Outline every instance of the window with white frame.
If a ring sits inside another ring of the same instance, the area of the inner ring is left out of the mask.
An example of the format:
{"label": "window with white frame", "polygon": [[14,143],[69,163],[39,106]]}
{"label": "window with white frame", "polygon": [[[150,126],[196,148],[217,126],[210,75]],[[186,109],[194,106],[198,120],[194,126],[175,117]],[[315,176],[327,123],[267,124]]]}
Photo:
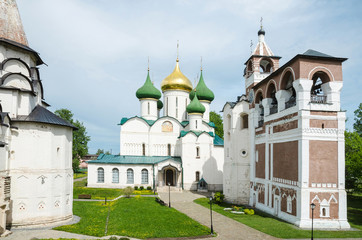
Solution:
{"label": "window with white frame", "polygon": [[197,146],[196,149],[196,158],[200,158],[200,147]]}
{"label": "window with white frame", "polygon": [[292,200],[291,196],[288,196],[287,199],[287,211],[288,213],[292,213]]}
{"label": "window with white frame", "polygon": [[148,171],[147,169],[143,169],[141,172],[141,184],[148,184]]}
{"label": "window with white frame", "polygon": [[113,168],[115,169],[112,169],[112,183],[119,183],[119,170],[117,168]]}
{"label": "window with white frame", "polygon": [[134,174],[133,169],[127,169],[127,184],[133,184],[134,182]]}
{"label": "window with white frame", "polygon": [[97,182],[100,183],[104,183],[104,169],[100,167],[100,168],[97,169]]}

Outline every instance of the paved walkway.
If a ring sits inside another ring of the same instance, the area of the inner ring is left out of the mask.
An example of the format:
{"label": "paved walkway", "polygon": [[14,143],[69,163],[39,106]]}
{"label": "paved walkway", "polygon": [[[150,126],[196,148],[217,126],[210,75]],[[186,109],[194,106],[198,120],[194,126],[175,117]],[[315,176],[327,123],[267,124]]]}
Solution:
{"label": "paved walkway", "polygon": [[[256,230],[236,221],[222,215],[213,211],[213,227],[215,232],[217,232],[218,236],[209,238],[207,239],[222,240],[274,240],[278,238],[276,238]],[[206,226],[210,227],[210,210],[193,202],[196,199],[204,196],[194,192],[184,191],[182,193],[176,192],[171,192],[171,206],[181,212],[187,215],[193,219]],[[159,193],[160,198],[166,203],[168,204],[168,193]]]}

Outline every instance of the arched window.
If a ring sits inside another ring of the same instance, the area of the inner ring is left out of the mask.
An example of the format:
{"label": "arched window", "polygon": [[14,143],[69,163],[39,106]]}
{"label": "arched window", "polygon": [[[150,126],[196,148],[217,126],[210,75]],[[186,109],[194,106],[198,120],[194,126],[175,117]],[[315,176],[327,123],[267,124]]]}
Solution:
{"label": "arched window", "polygon": [[326,103],[326,96],[324,92],[323,93],[322,85],[330,81],[329,77],[326,73],[319,71],[315,73],[312,75],[313,85],[311,89],[311,102],[314,103]]}
{"label": "arched window", "polygon": [[272,100],[270,107],[270,114],[273,114],[277,112],[278,110],[278,104],[275,94],[276,96],[276,87],[272,82],[268,87],[267,94],[267,98],[271,98]]}
{"label": "arched window", "polygon": [[289,96],[290,95],[289,99],[285,102],[285,109],[292,107],[296,105],[296,94],[295,90],[293,86],[293,77],[292,73],[288,71],[284,76],[282,82],[283,86],[282,84],[281,88],[288,92]]}
{"label": "arched window", "polygon": [[142,145],[142,155],[145,156],[146,154],[146,147],[144,142]]}
{"label": "arched window", "polygon": [[171,156],[171,144],[168,144],[167,147],[167,155],[170,156]]}
{"label": "arched window", "polygon": [[[185,112],[185,117],[186,121],[188,119],[188,115],[186,110]],[[185,108],[186,108],[188,104],[187,103],[187,97],[185,100]]]}
{"label": "arched window", "polygon": [[198,128],[198,122],[199,121],[195,120],[195,126],[197,130]]}
{"label": "arched window", "polygon": [[148,171],[147,169],[143,169],[141,172],[141,184],[148,184]]}
{"label": "arched window", "polygon": [[267,59],[263,59],[260,61],[260,65],[259,69],[260,73],[271,73],[273,70],[273,64],[271,60]]}
{"label": "arched window", "polygon": [[200,158],[200,147],[197,146],[196,149],[196,158]]}
{"label": "arched window", "polygon": [[117,168],[113,168],[112,171],[112,183],[119,183],[119,170]]}
{"label": "arched window", "polygon": [[196,175],[195,179],[198,183],[200,180],[200,172],[198,171],[196,171]]}
{"label": "arched window", "polygon": [[324,208],[322,208],[322,216],[326,216],[326,209]]}
{"label": "arched window", "polygon": [[150,113],[150,103],[149,102],[147,103],[148,107],[148,116]]}
{"label": "arched window", "polygon": [[176,118],[178,118],[178,97],[176,97]]}
{"label": "arched window", "polygon": [[104,169],[100,167],[100,168],[97,169],[97,182],[100,183],[104,183]]}
{"label": "arched window", "polygon": [[134,174],[133,169],[127,169],[127,184],[133,184],[134,182]]}

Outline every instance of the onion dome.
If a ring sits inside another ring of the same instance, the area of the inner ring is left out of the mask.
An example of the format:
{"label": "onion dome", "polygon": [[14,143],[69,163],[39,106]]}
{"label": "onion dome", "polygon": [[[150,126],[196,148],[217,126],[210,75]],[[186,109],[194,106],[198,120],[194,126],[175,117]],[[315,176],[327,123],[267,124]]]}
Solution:
{"label": "onion dome", "polygon": [[[197,95],[198,99],[202,101],[206,101],[210,102],[214,100],[214,94],[206,85],[203,78],[202,71],[201,69],[201,73],[199,81],[196,87]],[[189,95],[189,96],[192,101],[195,95],[195,91],[191,91]]]}
{"label": "onion dome", "polygon": [[157,99],[157,100],[161,98],[161,92],[155,87],[154,86],[150,79],[149,73],[149,69],[148,72],[146,80],[143,86],[136,91],[136,97],[139,99],[149,98],[153,99]]}
{"label": "onion dome", "polygon": [[187,107],[186,109],[187,113],[191,114],[194,113],[203,114],[205,112],[205,108],[200,102],[198,99],[198,94],[195,93],[193,98],[191,102]]}
{"label": "onion dome", "polygon": [[258,32],[258,36],[261,35],[265,35],[265,31],[262,27],[262,25],[260,29]]}
{"label": "onion dome", "polygon": [[161,100],[158,100],[157,103],[157,109],[159,110],[163,108],[163,104]]}
{"label": "onion dome", "polygon": [[170,90],[183,90],[188,92],[192,91],[192,84],[188,78],[182,73],[179,67],[179,61],[177,57],[175,68],[172,73],[163,80],[161,84],[161,88],[162,92],[164,92]]}

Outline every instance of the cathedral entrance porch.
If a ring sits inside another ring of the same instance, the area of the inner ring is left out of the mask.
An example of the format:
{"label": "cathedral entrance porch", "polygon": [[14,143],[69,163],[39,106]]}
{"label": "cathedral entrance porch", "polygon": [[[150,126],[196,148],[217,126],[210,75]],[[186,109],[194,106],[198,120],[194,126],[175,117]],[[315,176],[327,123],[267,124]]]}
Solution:
{"label": "cathedral entrance porch", "polygon": [[173,165],[169,165],[164,167],[159,171],[159,178],[157,189],[157,191],[162,192],[169,191],[169,185],[170,187],[170,191],[181,191],[182,189],[182,181],[181,183],[182,176],[182,172],[177,169],[178,168],[171,166]]}

